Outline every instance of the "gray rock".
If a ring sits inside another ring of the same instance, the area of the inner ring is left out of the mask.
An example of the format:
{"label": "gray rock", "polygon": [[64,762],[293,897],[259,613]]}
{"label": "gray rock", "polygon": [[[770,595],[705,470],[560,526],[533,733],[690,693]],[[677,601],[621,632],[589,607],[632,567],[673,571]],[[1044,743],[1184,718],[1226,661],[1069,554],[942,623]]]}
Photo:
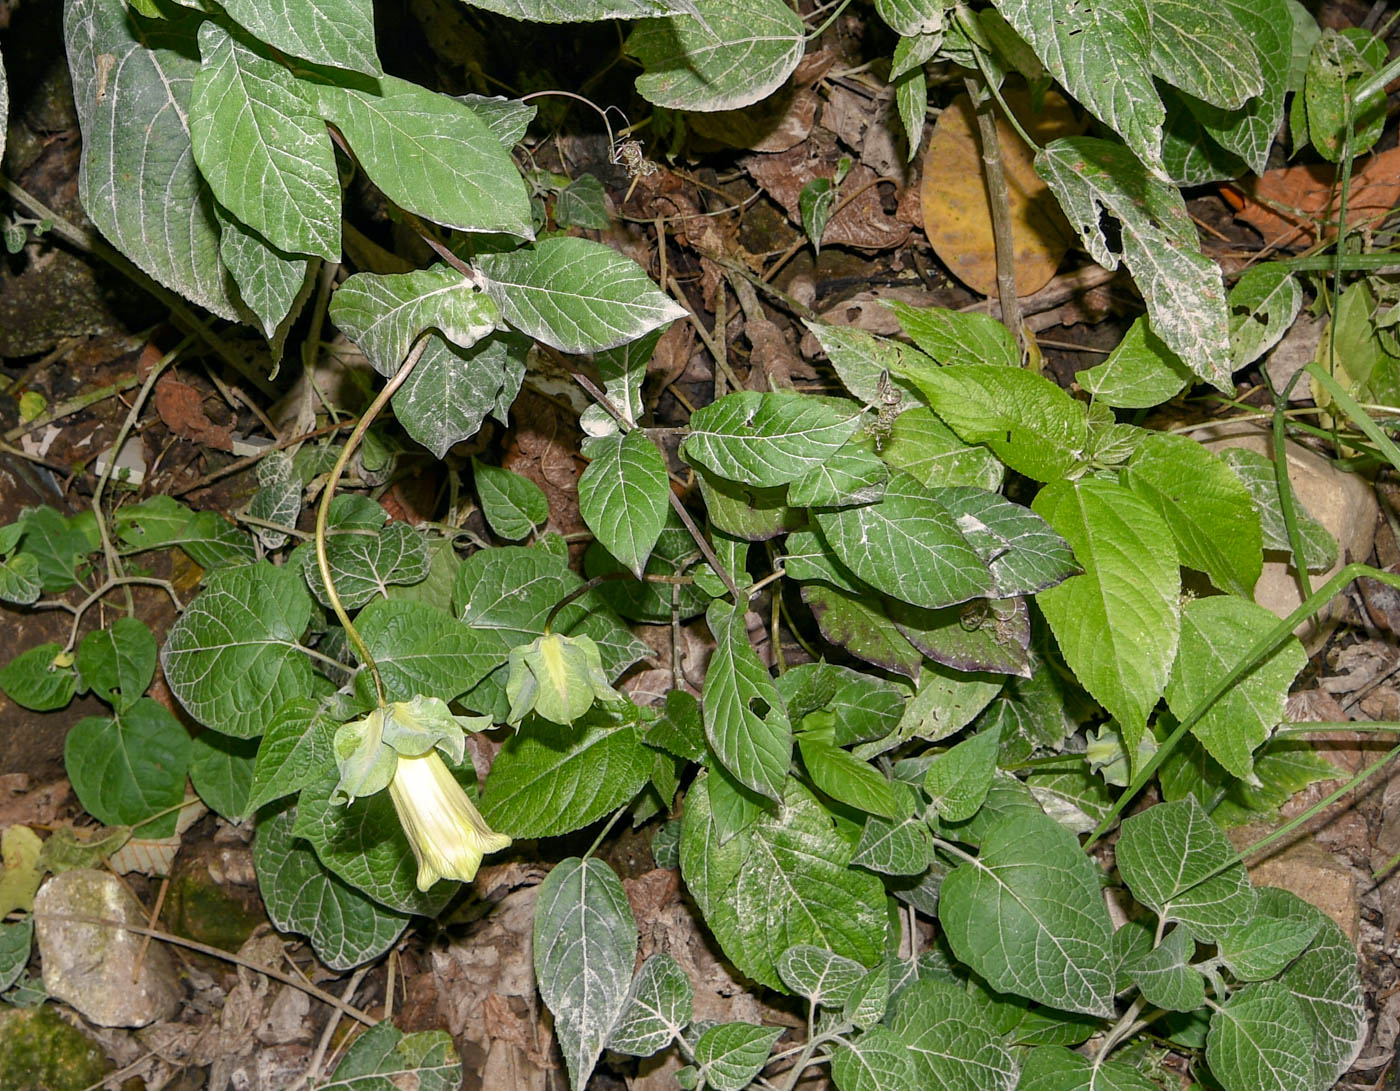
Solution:
{"label": "gray rock", "polygon": [[[35,935],[41,959],[44,984],[51,995],[66,1002],[93,1023],[104,1026],[138,1027],[173,1017],[182,994],[172,959],[160,942],[145,943],[145,937],[126,928],[78,921],[100,920],[142,926],[148,922],[141,906],[113,875],[103,871],[79,869],[53,877],[42,886],[35,900]],[[143,943],[146,948],[137,973],[133,976]]]}

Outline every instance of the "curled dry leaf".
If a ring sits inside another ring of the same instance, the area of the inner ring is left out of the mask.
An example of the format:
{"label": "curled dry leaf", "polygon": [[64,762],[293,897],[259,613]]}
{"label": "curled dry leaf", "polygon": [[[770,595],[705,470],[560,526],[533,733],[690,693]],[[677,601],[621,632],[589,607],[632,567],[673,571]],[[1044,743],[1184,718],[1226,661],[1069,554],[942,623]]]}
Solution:
{"label": "curled dry leaf", "polygon": [[157,381],[154,394],[157,411],[163,421],[171,431],[182,437],[222,451],[232,451],[232,428],[226,425],[215,425],[204,412],[201,395],[197,389],[169,375],[164,375]]}
{"label": "curled dry leaf", "polygon": [[[995,244],[974,114],[968,95],[962,94],[943,111],[935,125],[924,156],[921,191],[924,228],[934,251],[951,272],[975,291],[987,296],[996,293]],[[1002,166],[1006,180],[1014,240],[1017,295],[1025,296],[1036,292],[1050,281],[1075,237],[1048,188],[1033,171],[1033,154],[1007,121],[999,118],[997,125]],[[1082,131],[1082,125],[1063,96],[1047,91],[1040,111],[1033,111],[1027,91],[1010,88],[1004,95],[1023,127],[1040,144]]]}

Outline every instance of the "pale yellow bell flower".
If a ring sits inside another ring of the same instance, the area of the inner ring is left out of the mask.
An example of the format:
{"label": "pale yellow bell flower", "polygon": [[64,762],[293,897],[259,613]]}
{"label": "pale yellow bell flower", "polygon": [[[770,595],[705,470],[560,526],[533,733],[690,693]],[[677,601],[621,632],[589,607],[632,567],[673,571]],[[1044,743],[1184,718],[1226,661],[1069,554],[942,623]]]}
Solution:
{"label": "pale yellow bell flower", "polygon": [[511,843],[510,837],[491,830],[435,749],[416,757],[400,756],[389,788],[391,799],[419,866],[417,888],[424,892],[440,879],[447,878],[468,882],[473,880],[485,854],[500,851]]}

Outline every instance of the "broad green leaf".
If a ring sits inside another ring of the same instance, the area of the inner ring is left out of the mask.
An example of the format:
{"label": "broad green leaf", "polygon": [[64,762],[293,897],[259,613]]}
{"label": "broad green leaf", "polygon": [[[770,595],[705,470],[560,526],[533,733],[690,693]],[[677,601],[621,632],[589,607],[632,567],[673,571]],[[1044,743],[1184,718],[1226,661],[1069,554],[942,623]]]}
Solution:
{"label": "broad green leaf", "polygon": [[275,711],[260,744],[247,800],[246,813],[253,813],[267,803],[321,780],[333,770],[335,761],[332,745],[334,731],[340,725],[328,714],[324,703],[309,697],[294,697]]}
{"label": "broad green leaf", "polygon": [[496,303],[504,320],[526,335],[569,354],[613,349],[687,314],[681,306],[657,289],[636,262],[605,245],[581,238],[554,236],[511,252],[480,255],[475,262],[484,275],[483,290]]}
{"label": "broad green leaf", "polygon": [[804,185],[799,194],[799,210],[803,230],[812,242],[815,255],[819,256],[821,242],[835,206],[838,191],[832,178],[816,177]]}
{"label": "broad green leaf", "polygon": [[66,736],[64,750],[65,767],[78,799],[89,813],[106,825],[141,826],[141,836],[166,836],[174,831],[177,815],[173,810],[153,823],[142,825],[153,816],[178,806],[184,797],[184,784],[191,753],[190,735],[167,708],[144,696],[111,717],[87,717],[74,724]]}
{"label": "broad green leaf", "polygon": [[785,1030],[781,1027],[765,1027],[742,1022],[726,1022],[707,1028],[694,1046],[693,1055],[707,1086],[719,1091],[744,1091],[767,1063],[773,1043]]}
{"label": "broad green leaf", "polygon": [[912,37],[917,35],[935,33],[943,29],[947,20],[947,9],[941,0],[875,0],[876,11],[888,26],[903,37]]}
{"label": "broad green leaf", "polygon": [[1033,49],[1049,73],[1066,88],[1075,99],[1122,137],[1136,156],[1151,167],[1159,166],[1162,125],[1165,113],[1152,80],[1152,13],[1146,0],[1106,3],[1101,0],[1080,4],[1050,19],[1036,0],[1002,0],[995,6],[1008,23]]}
{"label": "broad green leaf", "polygon": [[20,521],[23,529],[18,541],[19,549],[33,557],[37,565],[37,575],[43,591],[51,594],[66,591],[77,581],[77,566],[82,557],[93,550],[94,545],[76,525],[48,506],[23,511]]}
{"label": "broad green leaf", "polygon": [[825,795],[866,813],[894,819],[899,809],[893,789],[887,777],[874,767],[832,744],[830,728],[821,732],[802,732],[797,738],[804,765],[813,784]]}
{"label": "broad green leaf", "polygon": [[954,954],[994,987],[1059,1009],[1106,1017],[1113,1015],[1114,975],[1110,924],[1100,891],[1096,865],[1083,853],[1075,836],[1047,816],[1028,813],[999,822],[983,839],[977,862],[961,864],[945,877],[940,894],[940,917]]}
{"label": "broad green leaf", "polygon": [[1386,116],[1385,97],[1380,95],[1372,96],[1351,119],[1354,131],[1349,141],[1346,133],[1350,110],[1348,102],[1358,85],[1371,76],[1386,60],[1385,45],[1370,32],[1360,28],[1334,29],[1325,27],[1310,56],[1303,97],[1306,103],[1308,138],[1321,155],[1330,162],[1340,162],[1344,152],[1357,157],[1370,150],[1382,133]]}
{"label": "broad green leaf", "polygon": [[1261,532],[1249,491],[1224,461],[1189,437],[1153,432],[1143,436],[1122,477],[1123,483],[1153,507],[1172,532],[1181,565],[1204,572],[1218,588],[1231,594],[1251,597],[1262,568]]}
{"label": "broad green leaf", "polygon": [[1000,727],[1003,760],[1013,762],[1025,760],[1037,749],[1061,749],[1065,738],[1078,727],[1078,719],[1070,710],[1070,702],[1078,702],[1080,695],[1056,670],[1047,665],[1043,656],[1037,652],[1028,656],[1026,675],[1009,679],[999,695],[987,707],[976,726],[980,729],[996,725]]}
{"label": "broad green leaf", "polygon": [[885,608],[901,633],[930,660],[956,671],[1003,673],[1024,676],[1029,673],[1030,618],[1024,598],[994,600],[976,599],[964,604],[935,611],[922,610],[889,599]]}
{"label": "broad green leaf", "polygon": [[1254,913],[1256,895],[1242,863],[1230,863],[1235,854],[1231,844],[1193,796],[1178,802],[1161,803],[1124,821],[1117,849],[1118,870],[1136,898],[1166,920],[1177,920],[1202,940],[1211,941]]}
{"label": "broad green leaf", "polygon": [[638,1057],[651,1056],[677,1039],[692,1017],[693,988],[684,970],[670,954],[661,952],[648,957],[633,980],[628,996],[628,1002],[605,1044],[608,1049]]}
{"label": "broad green leaf", "polygon": [[1304,1012],[1290,992],[1278,982],[1263,982],[1243,989],[1217,1008],[1211,1017],[1205,1054],[1212,1073],[1227,1091],[1293,1091],[1318,1086],[1313,1082],[1312,1039]]}
{"label": "broad green leaf", "polygon": [[484,463],[473,457],[472,462],[473,478],[486,520],[492,531],[501,537],[513,540],[523,539],[548,520],[549,514],[548,500],[542,489],[532,480],[509,470]]}
{"label": "broad green leaf", "polygon": [[1233,15],[1257,56],[1263,84],[1262,92],[1239,109],[1222,110],[1189,97],[1185,99],[1187,106],[1205,131],[1224,148],[1238,156],[1257,174],[1266,170],[1269,151],[1283,119],[1285,95],[1290,88],[1288,77],[1291,57],[1293,21],[1287,0],[1223,0],[1221,8]]}
{"label": "broad green leaf", "polygon": [[707,623],[717,643],[705,676],[702,699],[706,737],[717,758],[735,778],[751,790],[781,802],[791,762],[792,738],[791,727],[781,696],[749,642],[744,621],[745,607],[716,601],[707,610]]}
{"label": "broad green leaf", "polygon": [[118,509],[113,518],[113,528],[122,545],[134,553],[178,544],[201,568],[212,569],[227,565],[248,563],[255,559],[253,544],[250,538],[216,511],[194,512],[169,496],[161,495]]}
{"label": "broad green leaf", "polygon": [[1290,892],[1267,888],[1259,893],[1261,912],[1278,918],[1319,920],[1319,933],[1306,950],[1277,979],[1297,1000],[1311,1030],[1315,1086],[1328,1089],[1351,1067],[1366,1040],[1368,1020],[1355,947],[1335,922]]}
{"label": "broad green leaf", "polygon": [[432,330],[426,336],[427,345],[414,370],[392,398],[395,417],[411,437],[441,459],[454,444],[475,436],[488,413],[502,420],[518,392],[525,373],[525,358],[531,343],[521,335],[503,330],[485,337],[468,348],[460,348]]}
{"label": "broad green leaf", "polygon": [[845,1004],[854,986],[866,976],[867,969],[857,962],[813,945],[797,945],[785,951],[776,964],[777,972],[784,982],[795,994],[803,996],[816,1006],[839,1007]]}
{"label": "broad green leaf", "polygon": [[604,547],[640,579],[670,511],[670,485],[665,458],[644,432],[635,429],[622,436],[596,439],[589,448],[590,463],[578,481],[580,515]]}
{"label": "broad green leaf", "polygon": [[[388,701],[405,701],[419,695],[451,700],[473,687],[498,663],[496,641],[485,637],[449,614],[424,603],[379,599],[366,606],[355,619],[361,634],[379,668]],[[372,695],[372,685],[365,670],[357,679],[357,688]]]}
{"label": "broad green leaf", "polygon": [[286,530],[276,529],[280,527],[293,528],[301,511],[303,491],[302,482],[296,473],[292,459],[283,451],[273,450],[257,464],[256,472],[259,488],[248,504],[247,513],[264,525],[256,525],[254,531],[266,551],[277,550],[286,544],[289,535]]}
{"label": "broad green leaf", "polygon": [[792,720],[798,722],[811,713],[820,712],[831,721],[833,745],[841,746],[885,737],[898,725],[905,706],[906,689],[895,682],[849,668],[825,662],[792,665],[774,681]]}
{"label": "broad green leaf", "polygon": [[931,742],[936,742],[953,734],[969,723],[983,710],[1002,687],[1004,680],[995,676],[965,673],[938,666],[929,666],[919,675],[917,692],[906,706],[900,725],[900,736],[904,738],[919,737]]}
{"label": "broad green leaf", "polygon": [[1313,942],[1322,924],[1320,916],[1309,919],[1269,915],[1270,901],[1270,887],[1258,890],[1259,900],[1256,915],[1249,920],[1240,922],[1221,935],[1217,944],[1219,957],[1232,974],[1241,981],[1258,981],[1276,977]]}
{"label": "broad green leaf", "polygon": [[898,300],[890,300],[886,304],[894,313],[901,327],[917,347],[938,363],[944,365],[962,364],[1019,367],[1020,353],[1013,334],[1003,323],[987,315],[961,312],[939,307],[916,307]]}
{"label": "broad green leaf", "polygon": [[858,1036],[839,1040],[832,1057],[831,1074],[838,1091],[887,1091],[894,1088],[914,1087],[918,1078],[905,1041],[885,1026],[873,1026]]}
{"label": "broad green leaf", "polygon": [[553,212],[557,224],[561,229],[574,227],[598,230],[606,230],[611,226],[611,222],[605,188],[595,175],[584,173],[555,195]]}
{"label": "broad green leaf", "polygon": [[208,184],[199,173],[192,154],[188,124],[191,84],[201,68],[191,50],[192,16],[181,16],[177,29],[165,34],[168,24],[151,29],[150,40],[170,47],[150,48],[123,0],[75,0],[64,7],[64,32],[82,140],[78,193],[84,210],[107,240],[153,279],[226,320],[239,317],[231,286],[219,258],[219,234]]}
{"label": "broad green leaf", "polygon": [[467,105],[455,99],[388,75],[377,80],[378,94],[334,85],[316,85],[321,112],[341,131],[370,180],[396,205],[436,223],[470,232],[502,232],[525,238],[533,237],[527,190],[510,156],[488,124]]}
{"label": "broad green leaf", "polygon": [[323,867],[309,844],[294,835],[295,810],[287,809],[258,823],[253,855],[261,895],[270,920],[277,929],[306,934],[319,959],[333,970],[347,970],[380,956],[394,944],[410,922],[410,916],[381,906]]}
{"label": "broad green leaf", "polygon": [[[917,65],[895,78],[895,94],[897,111],[906,136],[908,162],[913,162],[921,143],[925,125],[928,105],[928,82],[923,66]],[[906,45],[909,39],[901,38],[896,47],[895,64],[906,59],[910,51]]]}
{"label": "broad green leaf", "polygon": [[[360,798],[347,807],[329,802],[340,775],[332,769],[331,775],[302,789],[297,805],[293,834],[310,842],[321,864],[356,889],[398,913],[436,916],[458,892],[461,885],[454,881],[438,882],[426,892],[417,888],[418,866],[388,792]],[[474,778],[469,761],[456,775],[470,783]]]}
{"label": "broad green leaf", "polygon": [[[1192,728],[1192,732],[1219,763],[1234,776],[1247,780],[1253,777],[1253,752],[1267,739],[1284,717],[1284,704],[1293,681],[1306,664],[1307,654],[1299,641],[1290,635],[1258,666],[1231,686]],[[1176,716],[1183,717],[1225,676],[1264,635],[1274,630],[1278,619],[1271,611],[1250,601],[1232,596],[1218,596],[1190,601],[1183,610],[1180,648],[1166,692],[1168,705]]]}
{"label": "broad green leaf", "polygon": [[924,787],[938,816],[950,822],[958,822],[970,818],[985,801],[995,771],[999,746],[999,732],[994,728],[974,735],[935,758],[928,768],[924,781]]}
{"label": "broad green leaf", "polygon": [[1183,390],[1195,377],[1176,354],[1154,333],[1145,317],[1137,317],[1120,342],[1103,362],[1076,374],[1076,381],[1106,405],[1124,408],[1150,408],[1165,402]]}
{"label": "broad green leaf", "polygon": [[676,13],[694,12],[695,7],[691,0],[471,0],[471,6],[494,12],[518,20],[549,23],[588,22],[610,19],[634,19],[652,16],[661,17]]}
{"label": "broad green leaf", "polygon": [[1122,969],[1138,987],[1149,1004],[1172,1011],[1191,1012],[1205,1003],[1204,977],[1189,964],[1195,952],[1195,942],[1187,927],[1175,927],[1155,948],[1151,948],[1126,964]]}
{"label": "broad green leaf", "polygon": [[28,649],[12,659],[0,670],[0,689],[13,701],[22,707],[41,712],[59,709],[67,705],[77,691],[78,673],[72,666],[60,666],[57,661],[64,653],[62,645],[51,641]]}
{"label": "broad green leaf", "polygon": [[1175,545],[1164,522],[1146,502],[1124,487],[1102,479],[1050,484],[1038,494],[1032,507],[1070,544],[1084,572],[1036,596],[1065,660],[1080,683],[1121,724],[1133,747],[1144,731],[1147,717],[1163,692],[1178,644],[1180,575]]}
{"label": "broad green leaf", "polygon": [[356,273],[336,290],[330,305],[330,317],[362,349],[378,372],[390,377],[399,369],[413,344],[424,331],[432,328],[463,349],[471,348],[495,329],[498,308],[470,280],[444,263],[405,274]]}
{"label": "broad green leaf", "polygon": [[991,594],[995,577],[960,530],[958,520],[939,501],[939,490],[929,490],[907,475],[898,472],[889,479],[884,497],[874,505],[814,513],[824,541],[843,564],[876,589],[915,606],[938,608]]}
{"label": "broad green leaf", "polygon": [[[1127,148],[1106,140],[1082,136],[1056,139],[1036,154],[1035,170],[1049,185],[1095,261],[1107,268],[1116,268],[1121,255],[1143,294],[1153,331],[1199,377],[1222,390],[1232,390],[1227,306],[1220,267],[1201,253],[1196,231],[1178,189],[1152,177]],[[1120,226],[1119,252],[1115,254],[1102,224],[1104,212],[1116,218]]]}
{"label": "broad green leaf", "polygon": [[985,446],[966,444],[929,409],[920,407],[901,413],[895,420],[880,449],[881,457],[893,468],[904,471],[925,486],[942,487],[968,486],[994,491],[1001,489],[1005,471],[1000,461]]}
{"label": "broad green leaf", "polygon": [[897,875],[918,875],[927,870],[933,858],[927,823],[913,817],[898,822],[872,815],[866,820],[851,863],[882,874]]}
{"label": "broad green leaf", "polygon": [[1038,481],[1056,481],[1076,474],[1085,463],[1089,429],[1085,407],[1041,375],[1022,369],[991,365],[973,364],[907,369],[903,376],[918,387],[934,410],[959,437],[968,443],[983,443],[1008,466]]}
{"label": "broad green leaf", "polygon": [[189,767],[189,780],[202,801],[220,816],[236,823],[248,813],[248,799],[254,773],[254,765],[259,746],[256,739],[238,739],[212,731],[203,731],[192,740]]}
{"label": "broad green leaf", "polygon": [[804,52],[806,29],[798,15],[779,0],[695,0],[695,14],[640,21],[626,42],[626,52],[640,61],[646,71],[637,80],[637,91],[654,105],[679,110],[713,111],[738,109],[761,100],[779,88],[796,67]]}
{"label": "broad green leaf", "polygon": [[453,1091],[461,1085],[465,1077],[464,1069],[450,1035],[445,1030],[423,1031],[405,1034],[387,1020],[368,1030],[354,1041],[329,1079],[320,1085],[324,1091],[341,1088],[385,1090],[411,1080],[417,1091]]}
{"label": "broad green leaf", "polygon": [[888,464],[876,454],[869,439],[856,436],[823,462],[810,470],[790,485],[788,499],[791,505],[805,507],[847,507],[877,502],[882,496],[890,473]]}
{"label": "broad green leaf", "polygon": [[311,691],[311,668],[298,643],[310,620],[311,601],[299,572],[288,566],[277,567],[264,563],[219,570],[208,575],[206,589],[191,603],[170,631],[161,652],[161,663],[171,690],[198,723],[243,739],[263,734],[269,714],[291,698]]}
{"label": "broad green leaf", "polygon": [[953,517],[961,533],[990,569],[995,583],[992,597],[1008,598],[1039,592],[1080,571],[1068,543],[1030,509],[1014,503],[997,493],[964,486],[934,490],[933,494]]}
{"label": "broad green leaf", "polygon": [[[673,600],[682,621],[703,613],[711,597],[697,585],[620,579],[610,579],[597,587],[594,593],[626,619],[653,624],[669,624],[672,617]],[[646,574],[670,577],[684,575],[696,552],[695,542],[673,511],[668,510],[663,527],[646,565]],[[590,579],[609,573],[623,573],[629,570],[601,544],[595,542],[584,555],[584,575]]]}
{"label": "broad green leaf", "polygon": [[610,1034],[627,1007],[638,936],[628,899],[616,874],[602,860],[573,857],[556,865],[540,886],[536,903],[533,938],[534,967],[541,997],[554,1016],[554,1025],[574,1091],[582,1091]]}
{"label": "broad green leaf", "polygon": [[38,558],[32,553],[19,552],[7,559],[0,561],[0,600],[21,605],[32,605],[39,597],[41,592],[40,569]]}
{"label": "broad green leaf", "polygon": [[829,813],[793,779],[787,782],[781,808],[763,812],[752,825],[720,844],[710,810],[710,779],[703,775],[690,787],[682,823],[681,868],[685,882],[722,949],[742,973],[773,988],[784,988],[775,966],[788,947],[811,944],[872,967],[883,955],[887,923],[884,892],[878,877],[848,868],[852,847],[834,830]]}
{"label": "broad green leaf", "polygon": [[1017,1069],[1015,1057],[985,1016],[961,986],[924,977],[895,996],[893,1010],[884,1023],[903,1042],[916,1071],[916,1082],[906,1086],[926,1088],[930,1091],[1006,1091],[1015,1084]]}
{"label": "broad green leaf", "polygon": [[100,699],[118,709],[125,708],[144,695],[154,676],[157,657],[156,643],[149,629],[143,622],[131,617],[120,617],[109,628],[90,631],[79,645],[76,664],[84,683]]}
{"label": "broad green leaf", "polygon": [[[1259,514],[1263,549],[1291,554],[1292,550],[1280,503],[1274,466],[1270,458],[1258,452],[1238,447],[1226,447],[1219,454],[1245,485]],[[1295,512],[1303,543],[1304,560],[1310,572],[1325,572],[1335,564],[1337,559],[1337,543],[1325,527],[1299,506],[1295,496]]]}
{"label": "broad green leaf", "polygon": [[215,205],[215,215],[220,227],[219,254],[237,286],[238,299],[246,313],[243,318],[259,327],[268,341],[275,359],[279,358],[299,308],[309,295],[319,261],[286,253],[273,247],[220,206]]}
{"label": "broad green leaf", "polygon": [[285,67],[246,48],[215,23],[207,20],[199,29],[199,45],[203,63],[192,85],[189,122],[193,156],[219,203],[278,250],[340,261],[341,195],[333,148],[324,123]]}
{"label": "broad green leaf", "polygon": [[1233,111],[1264,90],[1260,62],[1250,39],[1236,20],[1230,7],[1198,0],[1151,0],[1151,65],[1155,74],[1168,83],[1211,105]]}
{"label": "broad green leaf", "polygon": [[[387,596],[389,585],[412,585],[426,578],[429,570],[428,542],[423,534],[401,520],[389,521],[387,512],[377,503],[356,503],[360,497],[338,496],[331,503],[326,551],[333,582],[343,605],[350,610],[357,610],[376,598]],[[293,559],[302,566],[309,587],[323,605],[329,606],[329,600],[316,559],[314,547],[309,543],[294,550]]]}
{"label": "broad green leaf", "polygon": [[1079,766],[1065,769],[1032,770],[1025,778],[1025,783],[1036,800],[1046,812],[1067,828],[1076,833],[1087,833],[1093,830],[1109,815],[1114,799],[1102,777],[1092,772],[1086,763]]}
{"label": "broad green leaf", "polygon": [[502,746],[483,791],[482,811],[492,827],[516,838],[552,836],[580,829],[629,801],[644,785],[651,767],[653,753],[642,745],[635,726],[597,709],[569,728],[534,716]]}
{"label": "broad green leaf", "polygon": [[740,390],[696,411],[689,420],[690,431],[681,450],[685,458],[723,477],[751,486],[772,487],[795,481],[828,460],[850,439],[860,424],[861,414],[852,403],[844,403],[788,392],[762,393]]}
{"label": "broad green leaf", "polygon": [[695,467],[710,524],[727,534],[753,541],[768,540],[786,531],[795,530],[805,522],[803,512],[786,505],[787,486],[760,488],[747,486],[712,474],[702,467]]}
{"label": "broad green leaf", "polygon": [[879,337],[857,327],[830,324],[806,318],[803,323],[818,341],[848,392],[867,405],[897,409],[908,399],[916,399],[915,391],[899,379],[900,361],[906,355],[919,355],[898,342]]}
{"label": "broad green leaf", "polygon": [[263,42],[295,57],[372,76],[383,74],[375,52],[372,0],[284,0],[276,5],[253,0],[228,0],[222,6],[227,14]]}
{"label": "broad green leaf", "polygon": [[1113,1060],[1095,1061],[1063,1046],[1048,1045],[1035,1048],[1026,1055],[1016,1091],[1160,1091],[1159,1087],[1140,1071],[1125,1063]]}
{"label": "broad green leaf", "polygon": [[831,643],[844,648],[861,659],[913,679],[919,678],[923,658],[882,608],[872,602],[869,595],[845,590],[823,583],[812,582],[801,585],[801,597],[811,610],[822,636]]}
{"label": "broad green leaf", "polygon": [[841,1018],[864,1030],[869,1030],[884,1018],[892,986],[890,963],[880,963],[852,986]]}
{"label": "broad green leaf", "polygon": [[[646,409],[640,395],[648,364],[667,326],[657,326],[640,338],[594,355],[594,365],[604,382],[604,392],[631,426],[638,424]],[[586,434],[597,436],[614,435],[619,429],[618,424],[601,405],[591,405],[579,417]]]}
{"label": "broad green leaf", "polygon": [[[33,917],[0,924],[0,991],[8,991],[20,978],[27,966],[31,953],[33,934]],[[3,75],[0,75],[0,128],[4,123]],[[0,153],[4,145],[0,144]]]}
{"label": "broad green leaf", "polygon": [[1271,262],[1255,266],[1244,273],[1231,289],[1229,296],[1232,366],[1236,371],[1264,355],[1288,332],[1301,309],[1303,294],[1301,285],[1290,269],[1280,263]]}

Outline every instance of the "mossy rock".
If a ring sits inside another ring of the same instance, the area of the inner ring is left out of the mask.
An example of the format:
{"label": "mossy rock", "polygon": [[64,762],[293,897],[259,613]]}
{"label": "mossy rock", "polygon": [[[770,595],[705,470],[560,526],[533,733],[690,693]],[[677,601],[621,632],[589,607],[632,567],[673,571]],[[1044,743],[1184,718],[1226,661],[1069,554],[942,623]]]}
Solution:
{"label": "mossy rock", "polygon": [[0,1091],[81,1091],[100,1082],[111,1069],[111,1062],[84,1033],[63,1019],[51,1006],[23,1009],[0,1005]]}

